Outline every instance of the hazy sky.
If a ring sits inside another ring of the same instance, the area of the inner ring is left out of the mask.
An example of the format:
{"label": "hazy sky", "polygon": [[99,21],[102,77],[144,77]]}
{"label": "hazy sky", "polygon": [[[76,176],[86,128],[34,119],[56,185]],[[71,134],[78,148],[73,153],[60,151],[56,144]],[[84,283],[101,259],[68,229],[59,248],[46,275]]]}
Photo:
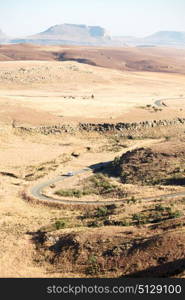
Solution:
{"label": "hazy sky", "polygon": [[105,27],[111,35],[125,35],[144,36],[160,30],[168,30],[185,31],[185,0],[0,0],[0,28],[7,34],[13,36],[23,36],[37,33],[42,31],[53,25],[65,23],[95,25],[99,25]]}

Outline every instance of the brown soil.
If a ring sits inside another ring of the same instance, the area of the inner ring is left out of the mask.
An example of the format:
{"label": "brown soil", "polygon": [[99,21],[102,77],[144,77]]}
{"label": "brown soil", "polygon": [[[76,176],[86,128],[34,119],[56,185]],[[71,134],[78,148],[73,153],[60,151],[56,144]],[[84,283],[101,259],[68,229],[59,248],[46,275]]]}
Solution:
{"label": "brown soil", "polygon": [[[109,228],[103,228],[80,230],[63,233],[38,233],[34,236],[37,246],[39,259],[43,259],[43,255],[48,265],[48,269],[54,269],[59,272],[77,272],[84,276],[95,276],[102,277],[106,276],[111,277],[111,276],[160,277],[169,277],[177,275],[183,271],[185,267],[184,255],[185,247],[185,241],[184,228],[169,232],[150,237],[147,228],[135,228],[131,227],[126,230],[120,227],[109,226]],[[144,230],[145,237],[142,236]]]}

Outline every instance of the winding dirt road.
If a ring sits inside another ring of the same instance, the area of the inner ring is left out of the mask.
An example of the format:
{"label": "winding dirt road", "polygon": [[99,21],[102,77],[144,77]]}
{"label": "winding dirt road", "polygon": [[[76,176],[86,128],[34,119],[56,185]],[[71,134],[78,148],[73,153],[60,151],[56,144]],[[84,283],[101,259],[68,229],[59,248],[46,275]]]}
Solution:
{"label": "winding dirt road", "polygon": [[[63,176],[58,176],[52,179],[42,183],[37,184],[36,186],[32,187],[30,191],[32,196],[37,199],[41,201],[54,201],[63,204],[72,204],[89,205],[96,204],[94,205],[110,204],[111,202],[110,200],[108,201],[85,201],[75,200],[55,199],[57,198],[47,196],[42,193],[43,189],[49,186],[58,182],[60,182],[67,179],[67,176],[61,175]],[[81,169],[77,171],[74,171],[70,177],[79,174],[92,170],[96,170],[104,168],[112,162],[109,161],[107,162],[103,162]],[[137,200],[147,201],[151,201],[159,198],[168,199],[176,197],[181,197],[185,196],[185,190],[184,192],[180,192],[176,193],[166,194],[160,196],[152,197],[148,197],[139,199]],[[160,99],[155,101],[154,104],[155,105],[160,107],[164,105],[164,101],[167,100],[174,100],[185,99],[185,98],[180,97],[182,98],[174,98]],[[116,203],[122,203],[126,200],[117,200]],[[112,203],[115,203],[115,199],[114,201]]]}

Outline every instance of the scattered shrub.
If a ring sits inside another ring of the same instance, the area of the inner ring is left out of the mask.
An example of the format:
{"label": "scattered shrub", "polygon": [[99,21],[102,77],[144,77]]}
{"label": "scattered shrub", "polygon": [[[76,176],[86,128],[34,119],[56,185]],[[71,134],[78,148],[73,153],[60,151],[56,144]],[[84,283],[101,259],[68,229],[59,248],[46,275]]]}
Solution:
{"label": "scattered shrub", "polygon": [[107,207],[100,207],[97,209],[96,216],[99,217],[104,217],[108,215],[108,211]]}
{"label": "scattered shrub", "polygon": [[135,204],[137,201],[133,195],[130,200],[129,198],[126,202],[128,203],[127,204],[131,203]]}
{"label": "scattered shrub", "polygon": [[57,230],[62,229],[66,227],[66,224],[64,220],[57,220],[54,225],[56,229]]}
{"label": "scattered shrub", "polygon": [[96,274],[100,273],[100,266],[95,255],[93,255],[89,257],[88,262],[87,262],[89,266],[87,267],[85,272],[87,276],[88,275],[98,275]]}
{"label": "scattered shrub", "polygon": [[157,211],[161,211],[159,212],[164,211],[165,211],[166,208],[161,205],[162,204],[157,204],[156,206],[155,204],[155,210]]}
{"label": "scattered shrub", "polygon": [[94,221],[93,221],[87,224],[88,227],[96,227],[94,228],[99,227],[102,225],[96,220]]}
{"label": "scattered shrub", "polygon": [[133,214],[132,216],[132,220],[138,225],[144,224],[148,223],[148,218],[147,220],[146,216],[143,215],[138,213],[139,214]]}
{"label": "scattered shrub", "polygon": [[56,195],[63,197],[74,197],[79,198],[85,195],[87,195],[91,192],[87,190],[70,189],[67,190],[60,190],[55,192]]}

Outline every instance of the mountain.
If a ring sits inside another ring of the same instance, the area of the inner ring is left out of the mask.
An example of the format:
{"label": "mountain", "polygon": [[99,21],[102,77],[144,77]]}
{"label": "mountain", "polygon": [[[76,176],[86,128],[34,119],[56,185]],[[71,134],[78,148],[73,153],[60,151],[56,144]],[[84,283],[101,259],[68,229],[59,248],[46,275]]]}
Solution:
{"label": "mountain", "polygon": [[[71,45],[94,46],[133,46],[140,47],[163,46],[168,46],[185,47],[185,32],[171,31],[160,31],[146,37],[140,38],[129,36],[110,36],[105,29],[99,26],[92,26],[72,24],[62,24],[60,25],[55,25],[40,33],[22,38],[18,38],[10,40],[9,42],[14,44],[21,43],[28,43],[46,45]],[[0,43],[7,42],[8,40],[4,33],[0,32]]]}
{"label": "mountain", "polygon": [[156,45],[175,45],[173,46],[184,45],[185,47],[185,32],[171,31],[160,31],[156,33],[145,38],[145,42]]}
{"label": "mountain", "polygon": [[185,48],[185,32],[171,31],[160,31],[148,36],[143,38],[139,38],[128,36],[116,37],[117,41],[118,39],[120,43],[121,42],[125,43],[130,46],[164,46],[184,46]]}
{"label": "mountain", "polygon": [[40,33],[40,36],[43,36],[57,38],[61,37],[64,39],[78,39],[83,37],[86,36],[87,38],[92,37],[97,38],[106,36],[106,31],[104,28],[97,26],[76,25],[74,25],[76,24],[64,24],[60,25],[56,25],[51,27],[45,31]]}
{"label": "mountain", "polygon": [[56,25],[49,28],[47,30],[37,34],[21,39],[12,40],[13,43],[23,43],[27,42],[28,43],[54,45],[58,44],[71,45],[94,45],[99,46],[117,44],[117,42],[112,41],[111,37],[107,33],[105,29],[99,26],[75,25],[77,24],[62,24],[60,25]]}

